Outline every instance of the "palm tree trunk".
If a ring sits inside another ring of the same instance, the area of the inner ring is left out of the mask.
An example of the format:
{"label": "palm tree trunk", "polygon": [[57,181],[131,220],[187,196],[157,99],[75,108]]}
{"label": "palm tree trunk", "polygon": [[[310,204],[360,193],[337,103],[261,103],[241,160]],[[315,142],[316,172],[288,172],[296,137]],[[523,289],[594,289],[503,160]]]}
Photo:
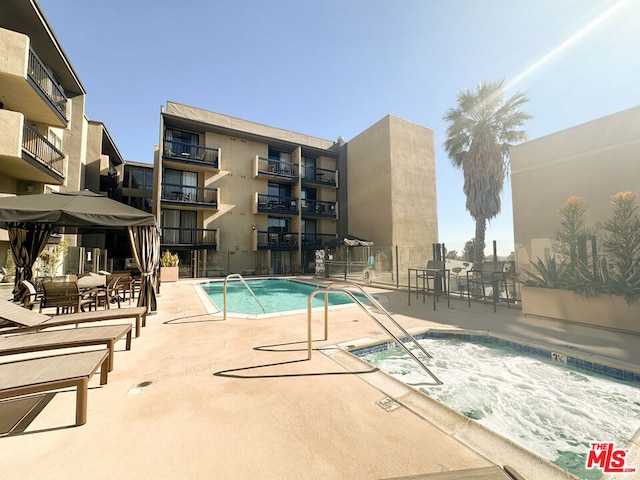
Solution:
{"label": "palm tree trunk", "polygon": [[480,269],[481,265],[484,260],[485,239],[486,227],[486,218],[480,217],[482,218],[476,218],[476,226],[474,244],[474,250],[473,269]]}

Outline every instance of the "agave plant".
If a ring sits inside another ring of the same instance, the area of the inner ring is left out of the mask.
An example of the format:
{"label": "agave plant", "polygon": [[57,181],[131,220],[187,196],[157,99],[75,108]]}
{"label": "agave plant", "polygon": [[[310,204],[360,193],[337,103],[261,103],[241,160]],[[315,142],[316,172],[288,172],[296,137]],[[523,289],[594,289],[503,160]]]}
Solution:
{"label": "agave plant", "polygon": [[555,256],[544,259],[547,261],[543,261],[539,257],[536,262],[532,264],[537,273],[524,270],[529,278],[525,280],[525,284],[542,287],[551,288],[566,288],[566,283],[565,278],[567,270],[566,262],[557,262]]}

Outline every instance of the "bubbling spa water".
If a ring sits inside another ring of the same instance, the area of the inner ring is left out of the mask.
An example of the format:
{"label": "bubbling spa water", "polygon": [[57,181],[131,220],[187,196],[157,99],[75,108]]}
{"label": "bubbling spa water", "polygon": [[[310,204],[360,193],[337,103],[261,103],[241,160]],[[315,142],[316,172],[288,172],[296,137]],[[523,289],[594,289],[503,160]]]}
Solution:
{"label": "bubbling spa water", "polygon": [[430,381],[412,359],[397,347],[361,356],[366,361],[437,400],[581,478],[599,480],[602,470],[586,470],[585,463],[591,442],[613,441],[622,449],[640,426],[640,390],[638,383],[621,381],[517,351],[505,346],[476,344],[457,339],[447,339],[423,339],[419,341],[434,358],[425,360],[425,364],[445,383],[440,386],[425,385]]}

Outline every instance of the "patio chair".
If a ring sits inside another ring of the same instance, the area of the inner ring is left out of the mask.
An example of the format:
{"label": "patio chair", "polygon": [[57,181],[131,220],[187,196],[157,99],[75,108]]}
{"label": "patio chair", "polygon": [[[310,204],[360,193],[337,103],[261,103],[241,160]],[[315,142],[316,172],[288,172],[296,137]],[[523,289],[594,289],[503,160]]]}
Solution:
{"label": "patio chair", "polygon": [[116,342],[126,336],[126,350],[131,350],[132,324],[118,325],[94,326],[89,327],[55,330],[6,336],[0,336],[0,356],[33,352],[38,352],[65,348],[104,345],[109,353],[108,371],[112,371],[114,362],[114,350]]}
{"label": "patio chair", "polygon": [[25,292],[23,295],[21,302],[23,307],[28,309],[33,310],[36,305],[40,303],[42,296],[41,292],[38,292],[34,285],[30,282],[26,280],[22,280],[21,283],[25,288]]}
{"label": "patio chair", "polygon": [[96,299],[96,306],[104,306],[105,309],[110,309],[110,303],[117,303],[119,309],[121,307],[120,296],[118,288],[118,283],[121,277],[120,275],[108,275],[107,278],[107,285],[105,289],[98,292]]}
{"label": "patio chair", "polygon": [[80,292],[77,281],[67,282],[42,282],[43,292],[43,296],[40,305],[40,312],[46,308],[56,308],[56,314],[65,313],[71,313],[83,311],[86,306],[90,310],[97,305],[97,298],[98,290],[92,290]]}
{"label": "patio chair", "polygon": [[72,387],[76,387],[76,407],[75,422],[78,426],[86,423],[87,408],[88,386],[90,380],[100,368],[100,385],[107,384],[109,354],[106,349],[93,351],[82,352],[22,360],[0,364],[0,399],[10,398]]}
{"label": "patio chair", "polygon": [[487,287],[489,287],[494,311],[495,312],[502,286],[503,284],[507,299],[507,305],[510,309],[508,298],[509,298],[507,279],[507,275],[505,271],[505,261],[488,261],[483,263],[478,270],[472,269],[467,272],[467,295],[469,309],[471,306],[471,296],[475,294],[477,297],[482,298],[484,303],[487,304]]}

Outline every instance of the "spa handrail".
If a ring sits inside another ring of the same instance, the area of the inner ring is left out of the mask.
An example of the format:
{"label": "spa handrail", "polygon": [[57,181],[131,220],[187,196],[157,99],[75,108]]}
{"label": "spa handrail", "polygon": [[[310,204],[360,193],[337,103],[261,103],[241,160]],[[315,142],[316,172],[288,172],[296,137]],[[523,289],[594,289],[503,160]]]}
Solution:
{"label": "spa handrail", "polygon": [[332,289],[328,288],[316,290],[309,295],[308,300],[308,360],[311,360],[312,344],[311,322],[312,314],[312,299],[318,294],[325,293],[325,341],[328,337],[328,293],[343,293],[349,297],[394,340],[397,344],[409,354],[426,372],[436,383],[436,385],[441,385],[444,383],[437,378],[423,362],[392,332],[371,312],[367,309],[365,305],[357,298],[353,292],[345,289]]}
{"label": "spa handrail", "polygon": [[224,305],[223,320],[226,320],[227,306],[227,280],[232,279],[239,279],[245,286],[253,297],[257,302],[261,308],[263,313],[267,313],[263,305],[257,297],[244,279],[241,274],[230,274],[225,277],[224,283],[223,294],[223,303]]}
{"label": "spa handrail", "polygon": [[339,285],[345,285],[357,288],[362,295],[376,308],[382,311],[387,318],[407,337],[411,340],[416,347],[428,358],[433,358],[424,348],[400,323],[396,321],[390,313],[372,296],[359,284],[348,282],[333,282],[326,287],[330,289]]}

